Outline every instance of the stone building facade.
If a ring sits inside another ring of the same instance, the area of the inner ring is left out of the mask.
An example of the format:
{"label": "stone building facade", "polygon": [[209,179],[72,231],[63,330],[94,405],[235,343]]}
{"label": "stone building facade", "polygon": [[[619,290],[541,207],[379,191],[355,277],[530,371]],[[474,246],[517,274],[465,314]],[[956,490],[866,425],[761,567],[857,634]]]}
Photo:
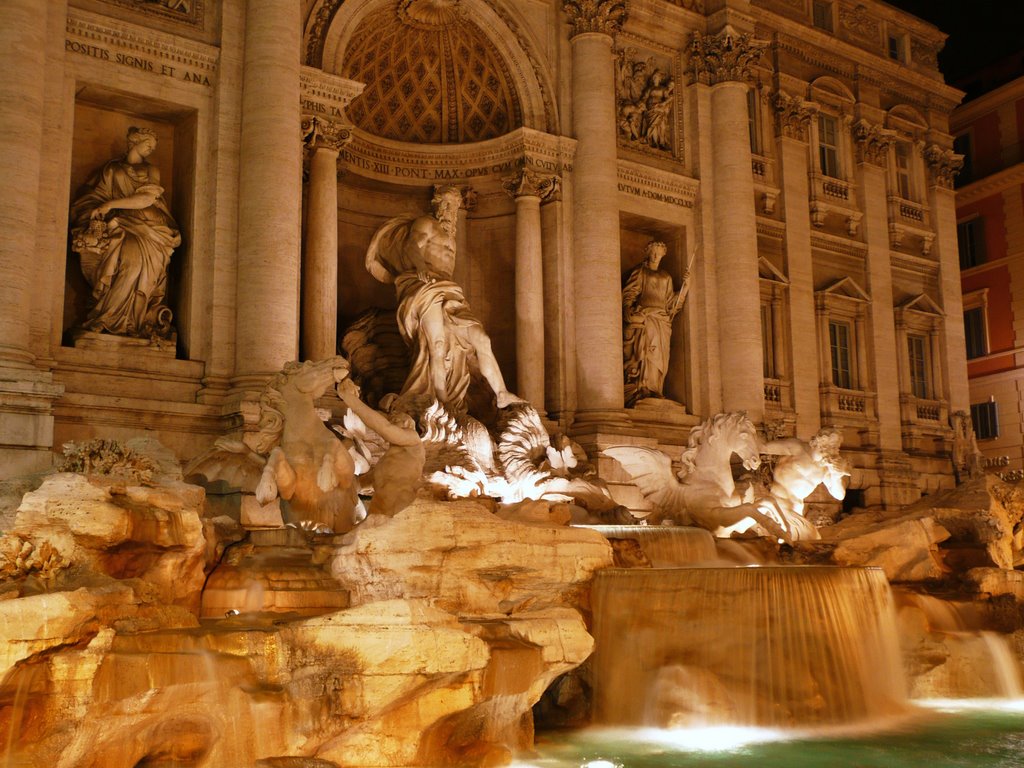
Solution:
{"label": "stone building facade", "polygon": [[[0,52],[8,73],[0,87],[6,129],[0,136],[0,422],[5,476],[49,463],[51,450],[69,440],[150,432],[187,459],[226,430],[252,430],[260,387],[286,361],[332,355],[373,308],[395,310],[394,291],[368,275],[363,260],[373,231],[391,216],[427,212],[436,186],[457,185],[463,192],[455,278],[482,321],[508,382],[593,454],[603,446],[626,442],[679,450],[691,426],[719,411],[744,410],[768,432],[807,438],[825,424],[843,427],[855,505],[900,504],[951,483],[949,413],[969,407],[952,182],[958,164],[947,121],[961,94],[944,83],[935,61],[945,35],[926,23],[874,0],[542,0],[47,0],[7,0],[0,9]],[[91,172],[120,151],[130,126],[152,130],[164,196],[181,232],[165,281],[176,335],[160,339],[79,333],[91,300],[79,258],[69,245],[68,211]],[[652,238],[668,245],[663,264],[676,283],[692,272],[685,307],[674,317],[664,395],[624,408],[621,286]],[[615,482],[616,466],[602,459],[599,470]]]}
{"label": "stone building facade", "polygon": [[990,470],[1011,478],[1020,478],[1024,472],[1024,393],[1021,382],[1024,322],[1024,161],[1024,77],[1001,83],[959,107],[950,118],[957,150],[965,156],[965,166],[958,179],[956,196],[971,410],[980,449]]}

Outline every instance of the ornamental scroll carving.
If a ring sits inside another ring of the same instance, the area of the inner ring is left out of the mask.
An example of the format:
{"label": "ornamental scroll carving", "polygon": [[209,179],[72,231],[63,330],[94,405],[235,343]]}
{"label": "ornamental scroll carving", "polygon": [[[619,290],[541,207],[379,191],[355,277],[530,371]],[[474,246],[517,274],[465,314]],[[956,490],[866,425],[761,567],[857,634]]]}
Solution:
{"label": "ornamental scroll carving", "polygon": [[591,32],[601,33],[612,36],[621,29],[628,12],[625,0],[564,0],[563,9],[569,18],[573,28],[572,37]]}
{"label": "ornamental scroll carving", "polygon": [[502,185],[505,192],[514,198],[532,196],[544,200],[557,195],[559,190],[560,180],[558,176],[539,174],[524,168],[518,171],[515,175],[507,177],[502,180]]}
{"label": "ornamental scroll carving", "polygon": [[874,40],[878,38],[879,30],[878,21],[869,14],[865,5],[858,5],[853,8],[841,8],[839,14],[840,24],[854,36],[867,40]]}
{"label": "ornamental scroll carving", "polygon": [[727,26],[719,35],[710,36],[695,32],[691,43],[691,69],[696,79],[700,82],[711,85],[722,82],[732,81],[749,82],[753,80],[753,70],[767,47],[768,42],[755,40],[749,33],[739,33]]}
{"label": "ornamental scroll carving", "polygon": [[934,183],[938,186],[949,189],[953,188],[955,178],[962,168],[964,163],[964,156],[956,153],[949,149],[944,149],[935,144],[927,146],[922,154],[927,164]]}
{"label": "ornamental scroll carving", "polygon": [[933,68],[938,68],[938,56],[941,46],[914,38],[911,41],[911,56],[913,61],[927,66]]}
{"label": "ornamental scroll carving", "polygon": [[674,98],[674,82],[667,70],[655,66],[654,57],[638,58],[636,49],[630,48],[618,52],[616,64],[617,128],[619,136],[629,142],[661,150],[671,151],[671,121]]}
{"label": "ornamental scroll carving", "polygon": [[311,151],[322,148],[339,152],[352,138],[351,126],[328,120],[315,116],[303,118],[301,125],[302,140],[305,147]]}
{"label": "ornamental scroll carving", "polygon": [[858,162],[883,166],[887,164],[889,147],[895,142],[895,136],[880,125],[872,124],[865,120],[860,120],[852,126],[852,135],[855,143],[857,159]]}
{"label": "ornamental scroll carving", "polygon": [[777,124],[779,133],[784,136],[802,141],[807,141],[810,122],[816,111],[816,106],[796,96],[791,96],[781,91],[772,94],[771,101],[776,113]]}

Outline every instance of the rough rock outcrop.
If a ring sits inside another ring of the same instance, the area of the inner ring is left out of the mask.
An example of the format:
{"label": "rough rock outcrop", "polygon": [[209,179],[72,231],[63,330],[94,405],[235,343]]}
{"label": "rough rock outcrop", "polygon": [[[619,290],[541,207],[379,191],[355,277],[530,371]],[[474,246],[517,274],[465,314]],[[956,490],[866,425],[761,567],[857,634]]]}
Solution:
{"label": "rough rock outcrop", "polygon": [[941,578],[976,567],[1011,569],[1020,558],[1020,529],[1024,498],[996,477],[986,476],[971,481],[951,490],[925,497],[913,505],[897,510],[858,513],[822,530],[822,542],[836,545],[832,557],[839,565],[881,566],[891,581],[917,581]]}
{"label": "rough rock outcrop", "polygon": [[350,591],[352,605],[390,598],[427,599],[448,612],[462,616],[505,615],[547,606],[565,605],[583,607],[585,592],[594,570],[612,565],[611,547],[600,533],[583,529],[505,521],[490,513],[485,506],[473,501],[438,502],[420,499],[392,518],[370,518],[343,539],[331,563],[332,574]]}

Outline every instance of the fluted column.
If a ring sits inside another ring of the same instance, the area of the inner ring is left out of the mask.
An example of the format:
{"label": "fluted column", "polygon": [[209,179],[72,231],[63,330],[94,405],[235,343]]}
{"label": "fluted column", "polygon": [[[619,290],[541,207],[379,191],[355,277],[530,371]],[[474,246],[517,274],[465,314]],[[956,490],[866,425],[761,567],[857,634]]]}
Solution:
{"label": "fluted column", "polygon": [[819,349],[815,342],[815,330],[819,331],[815,313],[815,305],[810,220],[808,214],[809,186],[808,163],[808,147],[809,125],[813,115],[812,107],[800,98],[777,92],[772,99],[778,125],[779,167],[786,232],[785,244],[790,296],[790,312],[788,353],[792,361],[791,372],[797,437],[808,439],[819,430],[821,423]]}
{"label": "fluted column", "polygon": [[41,144],[43,128],[44,69],[46,46],[47,12],[36,0],[6,0],[0,6],[0,54],[4,75],[0,80],[0,111],[3,115],[4,126],[0,133],[0,236],[0,367],[23,367],[31,363],[34,357],[30,350],[31,295],[36,261],[36,234]]}
{"label": "fluted column", "polygon": [[351,137],[350,128],[314,116],[303,120],[302,127],[303,142],[310,154],[307,200],[306,236],[302,272],[302,358],[308,360],[320,360],[337,355],[338,283],[338,208],[337,163],[340,150]]}
{"label": "fluted column", "polygon": [[[873,387],[876,393],[879,446],[883,451],[898,451],[903,449],[900,404],[899,360],[908,354],[905,346],[897,347],[888,219],[886,173],[889,149],[894,137],[879,126],[860,120],[852,129],[857,158],[857,179],[858,207],[863,213],[864,236],[867,247],[867,267],[870,290],[871,337],[866,339],[864,323],[858,320],[856,337],[866,342],[859,345],[863,352],[857,359],[864,362],[859,373],[860,386],[865,389]],[[869,354],[871,366],[866,365]]]}
{"label": "fluted column", "polygon": [[954,180],[963,165],[963,157],[934,144],[925,148],[924,157],[929,173],[928,203],[936,236],[933,247],[939,262],[941,300],[945,316],[943,327],[943,345],[945,349],[945,363],[949,381],[949,412],[960,410],[969,411],[970,399],[968,385],[964,327],[960,319],[962,315],[962,299],[956,233],[956,220]]}
{"label": "fluted column", "polygon": [[722,306],[729,308],[719,327],[719,351],[723,366],[722,403],[725,411],[744,410],[757,422],[763,414],[764,395],[757,253],[756,215],[753,207],[754,191],[748,130],[747,91],[752,68],[764,50],[765,44],[753,40],[750,35],[737,33],[728,26],[715,36],[693,35],[691,62],[697,80],[711,87],[711,119],[713,130],[710,179],[715,261],[715,277],[719,296],[738,298]]}
{"label": "fluted column", "polygon": [[300,77],[301,5],[293,0],[248,0],[245,29],[240,162],[236,345],[236,377],[259,379],[297,357],[299,305],[301,186],[301,140],[295,129],[300,123]]}
{"label": "fluted column", "polygon": [[573,174],[574,250],[575,267],[576,351],[578,386],[578,422],[601,422],[623,407],[620,247],[617,178],[617,155],[612,42],[626,15],[625,4],[614,0],[586,0],[582,2],[566,2],[563,6],[572,23],[572,73],[573,129],[577,141]]}
{"label": "fluted column", "polygon": [[506,192],[516,200],[515,275],[515,296],[517,393],[529,402],[542,414],[546,412],[544,397],[545,389],[544,302],[542,238],[540,208],[541,201],[556,189],[556,178],[548,176],[542,176],[524,169],[514,176],[504,180],[503,185]]}

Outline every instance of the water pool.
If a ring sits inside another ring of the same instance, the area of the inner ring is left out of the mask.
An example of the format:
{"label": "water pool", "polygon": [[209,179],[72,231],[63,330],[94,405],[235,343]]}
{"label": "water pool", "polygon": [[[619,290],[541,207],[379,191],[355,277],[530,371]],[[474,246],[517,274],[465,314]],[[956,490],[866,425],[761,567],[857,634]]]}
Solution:
{"label": "water pool", "polygon": [[561,733],[538,733],[536,741],[537,755],[514,763],[517,768],[1024,768],[1024,701],[1006,703],[929,702],[922,705],[913,717],[882,731],[823,735],[797,734],[761,729],[723,728],[670,731],[654,729],[593,729]]}

